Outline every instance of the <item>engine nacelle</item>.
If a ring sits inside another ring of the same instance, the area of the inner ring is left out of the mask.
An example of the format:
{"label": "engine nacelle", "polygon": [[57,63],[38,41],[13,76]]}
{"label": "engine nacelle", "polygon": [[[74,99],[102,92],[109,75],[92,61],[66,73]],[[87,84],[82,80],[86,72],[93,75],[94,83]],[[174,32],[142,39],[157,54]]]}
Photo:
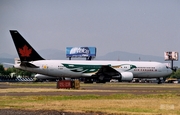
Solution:
{"label": "engine nacelle", "polygon": [[122,72],[121,75],[121,81],[132,81],[133,77],[133,76],[132,72]]}

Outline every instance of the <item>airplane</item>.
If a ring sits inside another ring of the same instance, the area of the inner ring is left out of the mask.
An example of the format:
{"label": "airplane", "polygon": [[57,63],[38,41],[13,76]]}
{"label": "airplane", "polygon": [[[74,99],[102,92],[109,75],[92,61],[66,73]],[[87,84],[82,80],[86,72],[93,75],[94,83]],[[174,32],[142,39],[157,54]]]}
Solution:
{"label": "airplane", "polygon": [[48,76],[56,77],[61,78],[61,77],[70,78],[84,78],[84,82],[87,83],[93,83],[93,81],[96,81],[96,83],[104,83],[111,80],[112,79],[116,79],[119,81],[132,81],[133,78],[156,78],[159,80],[158,83],[162,83],[160,79],[162,77],[164,77],[171,74],[173,72],[172,71],[166,64],[158,62],[138,61],[98,61],[94,60],[90,61],[84,60],[46,60],[39,55],[35,50],[21,35],[17,30],[10,30],[10,32],[18,54],[20,59],[20,63],[19,64],[15,64],[14,67],[20,69],[40,74]]}

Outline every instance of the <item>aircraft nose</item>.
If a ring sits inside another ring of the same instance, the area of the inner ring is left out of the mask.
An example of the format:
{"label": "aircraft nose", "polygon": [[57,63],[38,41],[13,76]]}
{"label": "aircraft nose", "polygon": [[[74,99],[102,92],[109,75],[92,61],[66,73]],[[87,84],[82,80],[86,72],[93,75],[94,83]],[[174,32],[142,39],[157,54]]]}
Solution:
{"label": "aircraft nose", "polygon": [[167,70],[167,74],[170,75],[172,73],[172,69],[168,68]]}

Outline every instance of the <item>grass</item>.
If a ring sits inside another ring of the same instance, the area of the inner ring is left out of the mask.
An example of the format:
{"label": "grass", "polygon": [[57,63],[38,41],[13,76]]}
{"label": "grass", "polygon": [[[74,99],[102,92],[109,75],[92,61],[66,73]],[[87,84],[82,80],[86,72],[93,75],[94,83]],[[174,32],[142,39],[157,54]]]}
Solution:
{"label": "grass", "polygon": [[[46,95],[40,96],[0,96],[0,108],[3,109],[7,108],[14,109],[38,110],[56,110],[60,111],[83,112],[101,112],[109,114],[135,114],[140,115],[150,114],[159,115],[163,114],[167,115],[176,114],[180,114],[180,106],[179,99],[180,101],[180,96],[179,92],[171,92],[169,89],[167,93],[149,94],[144,94],[138,95],[125,93],[121,94],[103,95],[86,95],[56,96],[44,96]],[[7,89],[0,89],[0,93],[26,92],[52,92],[57,91],[86,92],[94,91],[95,92],[101,92],[105,91],[108,92],[108,90],[82,90],[84,89],[78,90],[66,89],[44,88],[11,88]],[[164,84],[160,85],[154,84],[131,84],[125,83],[119,84],[115,83],[109,84],[81,84],[81,86],[93,86],[91,85],[106,87],[142,87],[142,88],[155,87],[160,89],[159,92],[163,92],[163,89],[161,90],[162,87],[169,88],[180,87],[180,85],[172,84]],[[33,84],[25,83],[13,83],[9,85],[27,86],[31,85],[42,86],[52,86],[56,83],[31,83]]]}
{"label": "grass", "polygon": [[[141,114],[179,114],[180,112],[180,105],[178,100],[180,100],[180,96],[175,94],[153,95],[144,95],[122,94],[117,94],[115,95],[105,96],[93,95],[71,96],[20,96],[22,97],[14,96],[16,97],[8,96],[1,96],[0,99],[0,108],[22,109],[35,110],[62,110],[66,111],[85,112],[101,112],[119,114],[123,113],[132,114],[136,113]],[[170,107],[174,105],[174,108]]]}

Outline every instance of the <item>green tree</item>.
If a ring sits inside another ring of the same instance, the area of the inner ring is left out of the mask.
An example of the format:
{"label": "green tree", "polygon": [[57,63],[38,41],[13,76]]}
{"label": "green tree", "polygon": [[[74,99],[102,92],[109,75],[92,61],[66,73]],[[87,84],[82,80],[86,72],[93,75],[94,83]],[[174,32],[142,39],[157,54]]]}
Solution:
{"label": "green tree", "polygon": [[30,76],[34,73],[30,72],[27,71],[14,68],[13,67],[12,72],[15,72],[17,76],[19,75],[23,77],[27,76],[30,77],[32,77]]}
{"label": "green tree", "polygon": [[169,77],[174,78],[180,79],[180,69],[179,69],[175,72],[173,72],[171,76]]}
{"label": "green tree", "polygon": [[4,75],[5,71],[3,65],[0,65],[0,75]]}
{"label": "green tree", "polygon": [[25,77],[26,76],[31,77],[32,73],[33,75],[34,73],[23,70],[18,69],[14,68],[9,68],[6,70],[5,71],[3,65],[0,65],[0,75],[10,75],[11,73],[15,73],[17,77],[19,74],[20,76]]}
{"label": "green tree", "polygon": [[16,72],[15,68],[8,68],[5,73],[7,74],[5,75],[10,75],[12,73],[16,73]]}

